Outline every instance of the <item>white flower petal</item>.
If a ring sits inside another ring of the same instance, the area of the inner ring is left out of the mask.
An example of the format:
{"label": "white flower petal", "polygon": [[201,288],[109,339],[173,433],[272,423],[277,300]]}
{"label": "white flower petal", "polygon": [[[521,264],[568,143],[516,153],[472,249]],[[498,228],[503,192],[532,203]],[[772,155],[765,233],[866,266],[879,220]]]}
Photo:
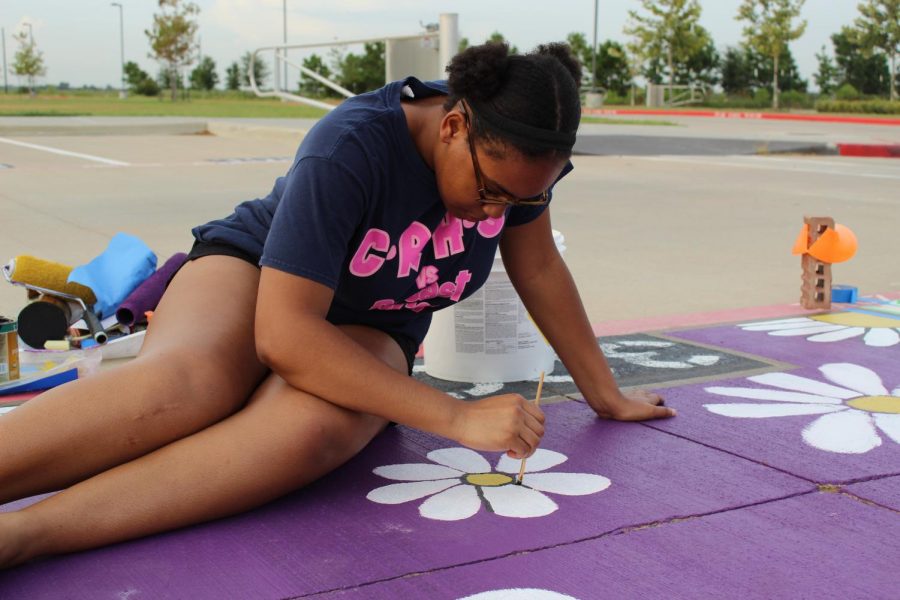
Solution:
{"label": "white flower petal", "polygon": [[721,357],[716,355],[694,355],[689,358],[687,362],[701,366],[710,366],[718,363]]}
{"label": "white flower petal", "polygon": [[818,325],[811,325],[807,327],[800,328],[789,330],[783,330],[773,331],[768,335],[777,336],[795,336],[827,333],[845,329],[846,325],[823,324]]}
{"label": "white flower petal", "polygon": [[482,456],[471,449],[457,447],[434,450],[428,453],[427,458],[441,465],[456,469],[465,473],[476,473],[491,472],[491,467],[487,460]]}
{"label": "white flower petal", "polygon": [[743,418],[760,418],[819,414],[846,410],[845,406],[839,406],[804,404],[748,404],[734,403],[732,404],[707,404],[703,407],[716,414],[730,417]]}
{"label": "white flower petal", "polygon": [[[538,448],[532,456],[527,459],[525,472],[529,473],[542,471],[558,465],[566,461],[567,457],[560,453],[553,451]],[[497,471],[505,473],[518,473],[521,463],[521,459],[513,459],[504,454],[499,461],[496,468]]]}
{"label": "white flower petal", "polygon": [[840,404],[840,400],[830,397],[808,394],[778,390],[731,387],[720,387],[715,386],[704,389],[710,393],[718,395],[754,399],[813,404]]}
{"label": "white flower petal", "polygon": [[874,419],[877,426],[890,438],[895,442],[900,443],[900,414],[875,414]]}
{"label": "white flower petal", "polygon": [[547,590],[534,588],[513,588],[511,589],[492,590],[460,598],[457,600],[578,600],[571,596]]}
{"label": "white flower petal", "polygon": [[607,478],[599,475],[578,473],[533,473],[523,478],[523,485],[539,491],[574,496],[592,494],[606,489],[611,485],[611,481]]}
{"label": "white flower petal", "polygon": [[836,414],[826,415],[819,418],[805,428],[802,433],[803,439],[809,444],[818,449],[837,453],[852,454],[860,454],[865,453],[880,445],[882,441],[878,435],[868,413],[855,410],[849,410]]}
{"label": "white flower petal", "polygon": [[808,341],[817,342],[833,342],[840,341],[863,335],[866,331],[864,327],[848,327],[844,329],[820,334],[808,338]]}
{"label": "white flower petal", "polygon": [[900,334],[892,328],[871,328],[869,332],[865,335],[864,339],[865,345],[876,347],[886,347],[893,346],[900,343]]}
{"label": "white flower petal", "polygon": [[422,498],[444,490],[460,483],[460,479],[427,481],[393,484],[374,489],[368,494],[366,498],[376,503],[387,504],[398,504]]}
{"label": "white flower petal", "polygon": [[797,324],[804,324],[812,322],[814,321],[806,317],[795,317],[797,318],[792,318],[750,323],[740,324],[738,326],[746,330],[758,330],[757,327],[778,326],[784,325],[791,326],[797,326]]}
{"label": "white flower petal", "polygon": [[876,373],[865,367],[850,363],[831,363],[820,366],[819,370],[831,381],[845,387],[866,395],[887,395],[887,391]]}
{"label": "white flower petal", "polygon": [[496,393],[498,391],[503,388],[504,384],[501,382],[483,382],[474,384],[472,388],[464,390],[464,392],[472,396],[484,396]]}
{"label": "white flower petal", "polygon": [[900,386],[898,386],[898,387],[893,390],[892,389],[891,395],[896,397],[900,397]]}
{"label": "white flower petal", "polygon": [[473,485],[459,485],[428,498],[419,508],[420,514],[424,517],[431,519],[447,521],[455,521],[468,518],[476,514],[481,507],[482,503]]}
{"label": "white flower petal", "polygon": [[508,517],[527,518],[545,516],[557,510],[558,506],[550,498],[539,492],[523,486],[513,484],[497,487],[485,487],[481,488],[485,499],[488,503],[491,510],[498,515]]}
{"label": "white flower petal", "polygon": [[453,478],[457,478],[463,476],[464,472],[444,466],[424,463],[420,464],[401,464],[381,466],[373,470],[374,473],[385,478],[400,481],[421,481]]}
{"label": "white flower petal", "polygon": [[829,397],[843,399],[849,399],[858,396],[857,392],[838,387],[819,381],[787,373],[778,372],[748,377],[748,380],[757,383]]}

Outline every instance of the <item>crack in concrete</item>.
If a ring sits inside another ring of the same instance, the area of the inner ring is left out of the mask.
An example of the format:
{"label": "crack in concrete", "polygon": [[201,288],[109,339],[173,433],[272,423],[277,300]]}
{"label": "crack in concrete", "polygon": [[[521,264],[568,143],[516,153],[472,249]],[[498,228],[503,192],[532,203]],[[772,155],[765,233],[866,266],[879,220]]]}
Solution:
{"label": "crack in concrete", "polygon": [[642,530],[660,527],[667,525],[700,519],[705,517],[754,507],[781,501],[815,493],[818,490],[808,490],[781,497],[764,500],[744,505],[689,515],[683,515],[661,520],[621,527],[594,535],[540,547],[514,551],[492,557],[453,564],[424,571],[417,571],[357,584],[324,590],[302,595],[283,598],[282,600],[298,600],[304,598],[313,598],[320,595],[363,588],[382,583],[437,573],[463,567],[493,562],[499,560],[598,540]]}

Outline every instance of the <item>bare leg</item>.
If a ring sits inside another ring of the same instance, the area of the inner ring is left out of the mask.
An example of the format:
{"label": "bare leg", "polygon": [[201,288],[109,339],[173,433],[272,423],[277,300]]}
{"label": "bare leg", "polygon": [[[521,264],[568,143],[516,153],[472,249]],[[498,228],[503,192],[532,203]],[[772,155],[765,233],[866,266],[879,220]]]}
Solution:
{"label": "bare leg", "polygon": [[[18,513],[0,516],[0,540],[11,539],[4,548],[0,541],[0,565],[21,562],[37,556],[83,550],[233,514],[263,504],[325,474],[355,455],[386,425],[383,418],[352,412],[294,388],[272,373],[257,390],[247,407],[221,422],[142,457],[91,478]],[[393,368],[406,373],[406,362],[400,349],[388,335],[363,327],[345,327],[344,331]]]}
{"label": "bare leg", "polygon": [[189,263],[175,277],[156,312],[140,356],[127,364],[49,391],[0,418],[0,503],[62,488],[200,430],[234,412],[245,403],[267,370],[257,360],[253,339],[253,325],[259,270],[237,258],[212,256]]}

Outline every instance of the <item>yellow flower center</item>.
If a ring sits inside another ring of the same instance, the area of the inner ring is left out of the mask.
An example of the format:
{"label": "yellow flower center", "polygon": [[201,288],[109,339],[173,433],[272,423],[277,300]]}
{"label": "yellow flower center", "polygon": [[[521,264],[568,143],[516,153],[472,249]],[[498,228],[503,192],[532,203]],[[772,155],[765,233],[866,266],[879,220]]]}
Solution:
{"label": "yellow flower center", "polygon": [[900,326],[900,321],[889,317],[882,317],[869,314],[853,312],[838,312],[812,316],[808,318],[822,322],[839,325],[844,325],[850,327],[885,328],[894,328]]}
{"label": "yellow flower center", "polygon": [[512,483],[513,481],[512,477],[499,473],[478,473],[474,474],[467,474],[464,478],[465,482],[469,484],[485,487],[496,487],[506,485]]}
{"label": "yellow flower center", "polygon": [[847,401],[847,405],[863,411],[877,413],[900,414],[900,397],[892,396],[864,396]]}

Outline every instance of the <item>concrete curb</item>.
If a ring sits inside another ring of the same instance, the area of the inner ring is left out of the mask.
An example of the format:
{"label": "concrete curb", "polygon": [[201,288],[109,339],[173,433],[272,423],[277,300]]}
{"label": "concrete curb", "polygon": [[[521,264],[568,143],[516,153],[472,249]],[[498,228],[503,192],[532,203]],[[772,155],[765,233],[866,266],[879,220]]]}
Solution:
{"label": "concrete curb", "polygon": [[796,121],[861,124],[876,125],[900,126],[900,118],[880,117],[871,117],[841,116],[781,113],[744,112],[736,111],[701,111],[650,109],[583,109],[584,114],[595,116],[615,116],[619,115],[640,116],[669,116],[715,118],[761,120]]}
{"label": "concrete curb", "polygon": [[151,123],[107,123],[71,122],[67,123],[57,122],[39,122],[19,124],[15,123],[9,124],[0,122],[0,137],[59,136],[97,136],[116,135],[120,136],[149,135],[193,135],[205,133],[208,129],[206,120]]}
{"label": "concrete curb", "polygon": [[837,153],[842,156],[861,157],[890,158],[900,158],[900,144],[870,144],[848,143],[836,143]]}

